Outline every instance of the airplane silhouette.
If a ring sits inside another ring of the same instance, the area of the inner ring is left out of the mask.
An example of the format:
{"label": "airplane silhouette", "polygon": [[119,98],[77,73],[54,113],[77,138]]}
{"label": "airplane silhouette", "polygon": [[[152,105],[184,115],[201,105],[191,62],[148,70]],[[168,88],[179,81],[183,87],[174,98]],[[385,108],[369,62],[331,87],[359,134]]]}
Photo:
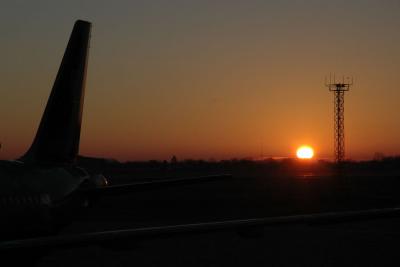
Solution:
{"label": "airplane silhouette", "polygon": [[17,251],[21,249],[53,249],[58,247],[81,246],[100,243],[110,240],[133,240],[137,238],[148,238],[169,235],[197,233],[226,230],[235,231],[239,228],[263,227],[273,225],[311,223],[331,223],[352,220],[363,220],[396,216],[400,215],[400,208],[373,209],[344,212],[334,212],[236,220],[139,228],[78,234],[58,234],[60,229],[71,221],[72,215],[87,207],[93,196],[99,197],[112,194],[132,193],[138,190],[207,182],[231,177],[228,175],[215,175],[182,179],[174,179],[123,185],[110,186],[104,175],[89,175],[87,171],[77,166],[76,161],[79,149],[80,132],[85,89],[85,84],[91,25],[88,21],[77,20],[75,24],[36,135],[30,149],[16,161],[0,161],[0,212],[2,216],[0,223],[0,252]]}

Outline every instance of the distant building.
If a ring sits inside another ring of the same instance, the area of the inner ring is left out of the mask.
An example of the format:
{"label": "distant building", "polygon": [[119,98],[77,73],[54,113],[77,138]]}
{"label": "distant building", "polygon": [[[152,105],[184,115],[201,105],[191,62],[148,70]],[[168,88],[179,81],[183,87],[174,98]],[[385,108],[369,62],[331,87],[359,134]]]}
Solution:
{"label": "distant building", "polygon": [[171,164],[177,164],[178,162],[177,157],[174,155],[173,155],[170,161]]}

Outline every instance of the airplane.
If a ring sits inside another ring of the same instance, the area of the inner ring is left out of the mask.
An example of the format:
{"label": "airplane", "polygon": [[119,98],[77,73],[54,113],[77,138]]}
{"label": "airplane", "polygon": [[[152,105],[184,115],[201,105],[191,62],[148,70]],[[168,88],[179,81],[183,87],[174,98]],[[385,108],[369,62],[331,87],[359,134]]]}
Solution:
{"label": "airplane", "polygon": [[182,178],[112,186],[103,175],[89,175],[87,171],[77,165],[76,160],[78,155],[84,96],[91,23],[86,21],[79,20],[75,23],[48,101],[33,142],[27,152],[15,161],[0,161],[0,213],[2,218],[0,222],[0,254],[32,249],[48,250],[58,248],[83,246],[111,241],[122,241],[182,234],[192,234],[216,231],[236,231],[240,229],[257,228],[277,225],[294,224],[334,223],[348,221],[395,217],[400,216],[400,207],[349,211],[345,212],[331,212],[308,214],[298,214],[286,216],[217,221],[190,224],[170,225],[77,234],[59,234],[60,229],[71,221],[74,215],[87,207],[93,196],[116,195],[164,187],[207,182],[232,177],[227,174],[188,178]]}
{"label": "airplane", "polygon": [[[85,21],[76,21],[72,32],[48,101],[34,140],[28,151],[16,161],[0,161],[0,208],[2,216],[8,220],[0,220],[0,229],[1,239],[34,235],[53,232],[66,223],[69,217],[78,210],[87,206],[91,196],[118,194],[139,190],[209,181],[229,177],[229,175],[214,175],[181,179],[172,179],[123,185],[109,186],[106,178],[102,175],[89,175],[87,171],[76,165],[79,148],[82,115],[91,24]],[[25,225],[29,220],[29,226]]]}

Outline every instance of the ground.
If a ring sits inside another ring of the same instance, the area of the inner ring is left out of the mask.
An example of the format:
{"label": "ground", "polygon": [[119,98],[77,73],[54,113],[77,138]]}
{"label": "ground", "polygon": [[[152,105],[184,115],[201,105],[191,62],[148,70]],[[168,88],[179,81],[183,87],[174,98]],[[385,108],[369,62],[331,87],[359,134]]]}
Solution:
{"label": "ground", "polygon": [[[260,170],[249,172],[235,172],[231,180],[153,190],[134,194],[100,199],[91,209],[65,229],[62,233],[73,233],[160,225],[164,225],[232,219],[250,218],[318,212],[348,210],[397,206],[400,202],[400,177],[396,175],[344,175],[340,177],[310,173],[295,175],[271,175]],[[128,243],[114,242],[100,246],[54,250],[41,259],[38,266],[210,266],[389,266],[398,266],[400,262],[398,255],[398,244],[400,240],[400,218],[322,225],[300,225],[267,227],[250,235],[239,234],[233,231],[137,240]],[[127,182],[127,178],[115,172],[110,178],[114,183]]]}

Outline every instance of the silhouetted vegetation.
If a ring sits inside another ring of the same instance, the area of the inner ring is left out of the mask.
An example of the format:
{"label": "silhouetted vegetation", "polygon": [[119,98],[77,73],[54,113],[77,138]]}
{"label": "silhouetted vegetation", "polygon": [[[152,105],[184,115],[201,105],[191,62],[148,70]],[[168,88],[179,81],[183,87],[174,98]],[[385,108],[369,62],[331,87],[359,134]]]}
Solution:
{"label": "silhouetted vegetation", "polygon": [[[175,156],[171,158],[171,161],[160,161],[156,160],[142,161],[134,161],[122,162],[112,159],[95,158],[80,156],[78,160],[78,164],[93,173],[103,173],[107,175],[133,175],[138,178],[155,177],[173,177],[185,175],[199,175],[215,173],[229,173],[242,174],[261,173],[265,175],[306,175],[310,174],[315,175],[335,175],[338,169],[334,162],[321,160],[301,160],[292,158],[278,159],[274,159],[270,158],[262,160],[240,159],[235,158],[227,160],[204,160],[186,159],[178,161]],[[360,175],[372,175],[378,173],[381,175],[400,175],[400,156],[393,156],[367,161],[349,161],[343,162],[340,166],[341,174]]]}

